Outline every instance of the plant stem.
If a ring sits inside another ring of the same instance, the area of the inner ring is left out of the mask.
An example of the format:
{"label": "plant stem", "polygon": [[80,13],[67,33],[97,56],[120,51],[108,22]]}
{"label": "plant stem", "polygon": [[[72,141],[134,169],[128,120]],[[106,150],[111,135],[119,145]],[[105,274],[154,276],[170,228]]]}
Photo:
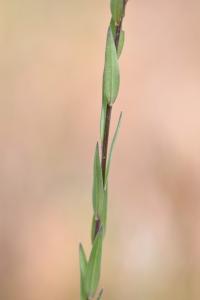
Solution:
{"label": "plant stem", "polygon": [[[107,104],[106,115],[106,119],[104,135],[102,149],[102,160],[101,164],[102,170],[103,182],[105,183],[106,164],[107,160],[107,153],[109,136],[110,124],[111,119],[112,107],[111,105]],[[122,19],[118,25],[116,25],[116,29],[115,38],[114,36],[116,50],[118,50],[119,41],[121,29],[122,27]]]}
{"label": "plant stem", "polygon": [[[112,106],[108,104],[107,103],[106,114],[106,118],[104,134],[102,146],[102,154],[101,165],[102,171],[103,183],[105,184],[106,167],[107,163],[108,142],[109,140],[110,122],[111,120]],[[121,32],[123,20],[123,17],[120,22],[116,26],[115,36],[114,38],[116,50],[118,50],[120,34]],[[101,226],[101,224],[100,219],[96,219],[95,230],[95,238]],[[126,0],[124,0],[124,13],[125,11],[125,7],[128,1]]]}
{"label": "plant stem", "polygon": [[107,105],[106,113],[106,117],[105,128],[103,141],[102,148],[102,158],[101,165],[102,171],[103,183],[105,183],[106,166],[107,160],[108,141],[109,139],[110,123],[111,119],[112,107],[113,106]]}
{"label": "plant stem", "polygon": [[103,289],[99,292],[96,299],[96,295],[99,283],[101,271],[102,249],[102,244],[106,229],[108,195],[107,183],[113,148],[120,125],[122,113],[120,115],[119,120],[111,143],[109,156],[108,152],[109,136],[112,111],[112,107],[117,97],[119,91],[120,77],[118,61],[124,45],[124,33],[122,30],[122,25],[125,14],[125,8],[128,0],[110,0],[111,6],[111,12],[112,18],[108,29],[107,36],[105,56],[105,62],[103,78],[102,104],[101,123],[100,133],[101,137],[101,153],[99,153],[99,144],[97,143],[95,151],[93,170],[93,187],[92,192],[93,208],[92,231],[91,233],[92,247],[88,260],[83,247],[81,243],[79,248],[80,270],[80,296],[81,300],[98,300],[102,299]]}
{"label": "plant stem", "polygon": [[[103,184],[105,183],[106,167],[107,159],[108,141],[109,139],[110,123],[112,110],[112,106],[108,105],[107,106],[106,115],[106,119],[104,135],[102,147],[102,155],[101,166],[102,170]],[[99,218],[97,218],[95,222],[95,231],[94,238],[95,238],[100,228],[101,224],[101,222]]]}

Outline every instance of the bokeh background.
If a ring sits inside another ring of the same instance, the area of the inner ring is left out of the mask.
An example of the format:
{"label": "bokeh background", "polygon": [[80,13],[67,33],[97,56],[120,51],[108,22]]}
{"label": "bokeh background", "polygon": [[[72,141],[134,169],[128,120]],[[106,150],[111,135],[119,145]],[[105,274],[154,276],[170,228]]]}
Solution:
{"label": "bokeh background", "polygon": [[[78,243],[82,241],[89,254],[90,246],[92,164],[94,149],[99,133],[99,116],[101,104],[101,87],[106,31],[110,16],[108,1],[30,0],[2,0],[0,12],[0,125],[0,298],[6,300],[50,300],[79,299]],[[121,86],[119,98],[114,108],[112,122],[112,133],[120,111],[124,112],[123,120],[112,163],[110,182],[110,194],[108,228],[105,242],[101,285],[105,288],[105,299],[114,300],[126,299],[141,300],[200,300],[200,87],[200,0],[129,0],[124,27],[126,31],[126,44],[120,61],[121,73]]]}

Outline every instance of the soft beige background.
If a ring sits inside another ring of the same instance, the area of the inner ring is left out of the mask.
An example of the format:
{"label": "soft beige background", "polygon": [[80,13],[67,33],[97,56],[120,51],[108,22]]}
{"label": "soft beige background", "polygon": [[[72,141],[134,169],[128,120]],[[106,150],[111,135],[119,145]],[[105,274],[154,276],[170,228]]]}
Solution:
{"label": "soft beige background", "polygon": [[[99,115],[101,103],[101,85],[106,31],[109,20],[109,1],[29,0],[0,0],[0,7],[0,162],[0,299],[5,300],[50,300],[79,299],[78,243],[82,240],[89,254],[90,242],[92,163],[94,148],[98,135]],[[104,250],[103,270],[101,286],[105,288],[105,300],[131,299],[136,300],[200,300],[200,87],[200,0],[129,0],[124,26],[126,30],[126,44],[120,61],[121,69],[121,86],[119,99],[114,108],[112,127],[116,124],[120,109],[125,113],[113,160],[110,183],[110,195],[108,229]]]}

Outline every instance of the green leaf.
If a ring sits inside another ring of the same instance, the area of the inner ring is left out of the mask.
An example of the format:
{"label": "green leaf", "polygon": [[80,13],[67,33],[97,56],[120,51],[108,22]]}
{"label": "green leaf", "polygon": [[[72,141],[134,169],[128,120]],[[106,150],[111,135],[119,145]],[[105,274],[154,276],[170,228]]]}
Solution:
{"label": "green leaf", "polygon": [[115,20],[114,22],[113,18],[111,18],[110,25],[111,30],[113,35],[114,38],[116,33],[116,29]]}
{"label": "green leaf", "polygon": [[115,22],[115,23],[119,24],[124,15],[124,0],[111,0],[111,11],[113,19]]}
{"label": "green leaf", "polygon": [[[107,105],[107,100],[105,95],[103,93],[102,99],[102,107],[101,111],[100,126],[100,135],[101,143],[103,143],[104,134],[105,128],[106,117]],[[103,92],[104,92],[104,86],[103,88]]]}
{"label": "green leaf", "polygon": [[98,218],[102,211],[102,209],[104,198],[104,191],[103,184],[102,171],[100,162],[99,149],[98,142],[96,146],[94,161],[93,180],[93,191],[92,195],[93,199],[93,207],[95,216]]}
{"label": "green leaf", "polygon": [[108,198],[108,188],[106,185],[106,189],[104,191],[104,199],[102,213],[101,219],[103,226],[103,235],[105,235],[107,222],[107,214]]}
{"label": "green leaf", "polygon": [[120,35],[118,47],[117,53],[118,57],[119,58],[122,52],[124,44],[125,38],[125,33],[126,32],[122,31],[121,30]]}
{"label": "green leaf", "polygon": [[108,163],[106,169],[105,183],[105,187],[106,187],[108,179],[109,172],[110,168],[111,158],[112,160],[112,155],[114,147],[116,140],[119,130],[121,122],[122,117],[122,113],[121,111],[120,115],[116,129],[113,137],[111,145],[109,154]]}
{"label": "green leaf", "polygon": [[[100,222],[103,226],[103,236],[105,235],[107,222],[107,214],[108,198],[108,185],[107,185],[105,190],[104,191],[104,198],[102,210],[102,213],[100,217]],[[91,241],[93,245],[93,243],[95,238],[96,224],[96,219],[94,215],[92,219],[91,236]]]}
{"label": "green leaf", "polygon": [[84,249],[81,243],[79,246],[80,265],[80,270],[82,275],[85,276],[87,268],[87,261]]}
{"label": "green leaf", "polygon": [[86,279],[86,290],[88,298],[93,298],[95,294],[99,283],[101,266],[102,248],[102,226],[97,234],[97,235],[93,244],[92,250],[90,256],[87,268]]}
{"label": "green leaf", "polygon": [[81,288],[80,292],[81,300],[87,300],[87,297],[85,287],[85,280],[87,269],[87,261],[86,257],[82,244],[80,244],[79,249],[80,268],[80,275],[81,273],[80,280],[80,284]]}
{"label": "green leaf", "polygon": [[92,244],[93,244],[95,237],[95,233],[96,223],[96,219],[94,214],[92,220],[91,235],[91,240]]}
{"label": "green leaf", "polygon": [[97,300],[98,300],[102,299],[103,291],[103,289],[101,289],[97,298]]}
{"label": "green leaf", "polygon": [[119,71],[118,60],[115,44],[111,28],[109,28],[107,36],[106,50],[105,57],[105,63],[103,79],[103,89],[104,87],[103,95],[105,95],[108,102],[108,104],[112,105],[115,101],[117,97],[119,91],[120,77]]}

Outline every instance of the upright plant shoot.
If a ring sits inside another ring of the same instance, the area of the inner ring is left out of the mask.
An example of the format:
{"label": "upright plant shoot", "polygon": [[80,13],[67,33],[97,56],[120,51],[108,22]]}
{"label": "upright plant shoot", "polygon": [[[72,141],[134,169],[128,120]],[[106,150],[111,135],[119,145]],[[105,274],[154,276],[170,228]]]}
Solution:
{"label": "upright plant shoot", "polygon": [[120,76],[118,60],[123,49],[125,35],[122,29],[122,24],[125,13],[126,4],[128,0],[110,0],[111,15],[112,15],[107,34],[106,48],[105,53],[105,61],[103,77],[102,100],[102,106],[100,122],[100,143],[101,147],[99,147],[99,143],[97,143],[95,150],[93,172],[93,188],[92,192],[93,208],[93,213],[91,235],[92,248],[88,260],[83,247],[80,243],[79,251],[80,267],[80,300],[98,300],[102,299],[103,289],[98,290],[101,271],[101,264],[103,240],[106,229],[108,190],[108,178],[113,149],[120,126],[122,116],[121,112],[111,144],[109,154],[108,153],[108,146],[110,123],[113,104],[114,104],[118,96],[120,81]]}

